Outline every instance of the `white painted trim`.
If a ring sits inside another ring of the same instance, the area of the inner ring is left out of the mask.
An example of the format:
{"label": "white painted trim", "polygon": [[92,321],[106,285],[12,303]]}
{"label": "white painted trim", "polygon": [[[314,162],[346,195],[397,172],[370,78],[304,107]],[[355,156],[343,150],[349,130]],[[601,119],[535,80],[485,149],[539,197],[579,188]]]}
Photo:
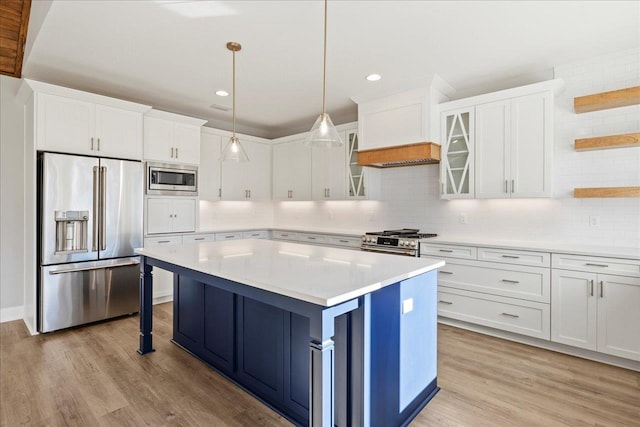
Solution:
{"label": "white painted trim", "polygon": [[24,311],[24,306],[16,306],[10,307],[0,309],[0,323],[1,323],[23,319]]}
{"label": "white painted trim", "polygon": [[153,297],[152,305],[160,304],[173,301],[173,296],[172,294],[168,294],[168,295],[157,296]]}
{"label": "white painted trim", "polygon": [[574,347],[545,340],[530,337],[486,327],[452,319],[438,316],[438,322],[444,324],[475,332],[524,344],[574,356],[627,369],[640,372],[640,362],[632,360]]}

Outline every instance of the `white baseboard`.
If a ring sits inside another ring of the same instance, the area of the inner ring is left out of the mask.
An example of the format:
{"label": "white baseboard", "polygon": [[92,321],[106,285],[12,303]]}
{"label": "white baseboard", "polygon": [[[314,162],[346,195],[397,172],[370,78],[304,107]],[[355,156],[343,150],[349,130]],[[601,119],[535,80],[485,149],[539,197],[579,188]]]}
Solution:
{"label": "white baseboard", "polygon": [[173,301],[173,291],[171,290],[169,291],[154,293],[152,303],[154,305]]}
{"label": "white baseboard", "polygon": [[16,306],[14,307],[9,307],[0,309],[0,323],[23,319],[24,311],[24,306]]}
{"label": "white baseboard", "polygon": [[640,372],[640,362],[632,360],[597,352],[574,347],[554,342],[513,333],[470,323],[449,318],[438,316],[438,322],[444,324],[512,341],[566,354],[573,356],[591,360]]}

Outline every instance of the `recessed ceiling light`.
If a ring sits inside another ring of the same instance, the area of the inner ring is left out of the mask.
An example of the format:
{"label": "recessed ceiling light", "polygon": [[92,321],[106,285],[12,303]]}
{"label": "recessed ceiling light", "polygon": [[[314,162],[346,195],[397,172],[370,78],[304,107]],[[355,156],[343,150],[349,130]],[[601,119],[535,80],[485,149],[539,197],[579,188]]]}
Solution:
{"label": "recessed ceiling light", "polygon": [[381,75],[373,73],[375,74],[366,75],[366,80],[371,81],[377,81],[381,79],[382,78]]}
{"label": "recessed ceiling light", "polygon": [[227,91],[223,90],[219,90],[215,92],[216,95],[224,97],[229,96],[229,93]]}

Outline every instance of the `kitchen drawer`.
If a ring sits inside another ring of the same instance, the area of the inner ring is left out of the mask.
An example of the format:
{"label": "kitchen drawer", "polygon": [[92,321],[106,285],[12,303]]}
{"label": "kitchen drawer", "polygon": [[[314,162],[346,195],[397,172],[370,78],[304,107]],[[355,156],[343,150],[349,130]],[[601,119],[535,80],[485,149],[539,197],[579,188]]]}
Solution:
{"label": "kitchen drawer", "polygon": [[214,241],[215,239],[214,234],[201,234],[199,235],[186,235],[182,236],[182,242],[186,244],[187,243],[195,243],[209,241]]}
{"label": "kitchen drawer", "polygon": [[298,233],[294,232],[278,230],[273,230],[272,233],[272,238],[278,240],[284,240],[295,241],[299,240],[299,236]]}
{"label": "kitchen drawer", "polygon": [[215,240],[218,241],[241,239],[243,238],[243,233],[241,232],[229,232],[225,233],[215,233]]}
{"label": "kitchen drawer", "polygon": [[621,275],[633,277],[640,277],[640,261],[636,260],[612,258],[582,256],[578,255],[556,254],[552,254],[552,264],[553,268],[568,270],[573,270],[589,272],[600,273],[615,275]]}
{"label": "kitchen drawer", "polygon": [[480,247],[478,250],[478,261],[487,261],[511,264],[524,265],[540,267],[550,267],[550,253],[544,252],[513,250],[504,249],[486,248]]}
{"label": "kitchen drawer", "polygon": [[265,230],[254,230],[252,231],[246,231],[242,233],[243,238],[248,239],[246,238],[267,239],[269,238],[269,232]]}
{"label": "kitchen drawer", "polygon": [[467,322],[542,339],[550,340],[550,305],[546,304],[483,294],[444,287],[439,287],[438,294],[438,315]]}
{"label": "kitchen drawer", "polygon": [[182,244],[182,236],[166,236],[164,237],[148,237],[144,238],[144,245],[146,246],[162,244]]}
{"label": "kitchen drawer", "polygon": [[338,246],[356,248],[360,248],[362,241],[362,237],[340,236],[327,236],[327,243],[334,246]]}
{"label": "kitchen drawer", "polygon": [[477,248],[472,246],[451,245],[424,243],[420,242],[420,254],[423,256],[450,257],[455,258],[470,259],[474,260],[477,259]]}
{"label": "kitchen drawer", "polygon": [[326,235],[312,234],[300,233],[299,236],[299,241],[302,242],[310,243],[315,244],[327,244],[328,239]]}
{"label": "kitchen drawer", "polygon": [[438,270],[439,285],[472,291],[545,303],[550,303],[550,268],[519,266],[507,266],[497,263],[489,263],[477,261],[466,261],[462,265],[454,262],[447,262],[446,266]]}

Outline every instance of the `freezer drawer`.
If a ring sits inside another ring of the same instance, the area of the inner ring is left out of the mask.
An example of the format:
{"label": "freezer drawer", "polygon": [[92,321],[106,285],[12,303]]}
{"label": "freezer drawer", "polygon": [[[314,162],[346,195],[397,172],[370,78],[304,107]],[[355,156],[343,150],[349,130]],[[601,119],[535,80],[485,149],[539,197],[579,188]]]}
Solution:
{"label": "freezer drawer", "polygon": [[39,311],[39,332],[47,332],[137,312],[139,308],[139,258],[133,257],[113,260],[58,265],[41,268]]}

